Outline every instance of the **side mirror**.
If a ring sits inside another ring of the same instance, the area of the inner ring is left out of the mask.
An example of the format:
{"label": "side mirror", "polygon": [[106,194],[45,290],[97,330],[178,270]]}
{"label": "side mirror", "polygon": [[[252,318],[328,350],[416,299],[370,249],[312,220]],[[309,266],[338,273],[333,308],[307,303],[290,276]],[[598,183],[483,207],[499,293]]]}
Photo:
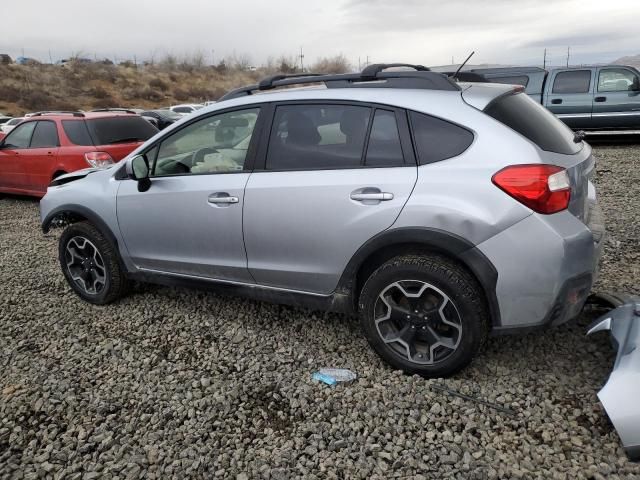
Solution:
{"label": "side mirror", "polygon": [[636,92],[639,92],[640,90],[640,78],[636,76],[635,76],[633,81],[629,88],[629,90]]}
{"label": "side mirror", "polygon": [[143,192],[148,191],[151,185],[149,164],[146,155],[142,154],[143,155],[136,155],[127,161],[126,169],[128,177],[138,182],[138,191]]}

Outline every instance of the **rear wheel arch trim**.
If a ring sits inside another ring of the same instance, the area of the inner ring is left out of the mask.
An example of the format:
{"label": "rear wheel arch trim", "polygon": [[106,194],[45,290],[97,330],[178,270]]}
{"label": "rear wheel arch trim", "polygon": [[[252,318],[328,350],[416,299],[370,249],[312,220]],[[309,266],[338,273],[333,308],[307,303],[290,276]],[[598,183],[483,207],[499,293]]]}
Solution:
{"label": "rear wheel arch trim", "polygon": [[[477,248],[471,243],[460,236],[441,230],[422,227],[404,227],[396,229],[387,230],[373,237],[358,249],[345,268],[338,283],[337,292],[349,292],[355,297],[357,277],[362,267],[376,255],[391,247],[406,244],[412,244],[448,256],[464,265],[475,277],[484,291],[493,327],[501,326],[500,310],[496,294],[498,272],[488,258]],[[356,305],[357,299],[353,297],[353,304]]]}

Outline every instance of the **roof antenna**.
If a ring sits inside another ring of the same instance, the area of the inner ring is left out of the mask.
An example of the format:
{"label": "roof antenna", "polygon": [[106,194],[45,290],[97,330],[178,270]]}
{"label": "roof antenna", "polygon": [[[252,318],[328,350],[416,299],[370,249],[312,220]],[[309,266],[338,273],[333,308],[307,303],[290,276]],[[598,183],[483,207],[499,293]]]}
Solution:
{"label": "roof antenna", "polygon": [[458,68],[452,77],[454,79],[456,79],[462,68],[466,65],[469,60],[475,53],[475,51],[472,51],[469,55],[464,61]]}

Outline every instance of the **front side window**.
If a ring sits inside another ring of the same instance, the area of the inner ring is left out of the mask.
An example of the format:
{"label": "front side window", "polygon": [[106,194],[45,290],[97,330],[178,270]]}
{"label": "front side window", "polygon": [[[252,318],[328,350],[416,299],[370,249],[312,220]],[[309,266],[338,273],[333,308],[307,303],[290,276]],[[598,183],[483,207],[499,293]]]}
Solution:
{"label": "front side window", "polygon": [[626,69],[616,68],[608,68],[600,71],[598,79],[598,92],[607,92],[628,91],[633,90],[633,88],[638,82],[637,76],[632,72]]}
{"label": "front side window", "polygon": [[573,71],[567,71],[558,73],[555,78],[553,85],[552,93],[556,94],[579,93],[588,93],[590,89],[591,74],[591,70],[577,70]]}
{"label": "front side window", "polygon": [[31,140],[31,148],[38,148],[57,147],[59,144],[56,124],[52,121],[38,121]]}
{"label": "front side window", "polygon": [[268,170],[342,169],[347,168],[357,168],[361,166],[365,141],[371,115],[371,108],[346,105],[319,105],[291,105],[279,106],[276,110],[267,156],[266,166]]}
{"label": "front side window", "polygon": [[206,117],[193,123],[170,135],[160,144],[153,170],[153,176],[239,172],[243,170],[252,135],[258,118],[260,108],[253,108]]}
{"label": "front side window", "polygon": [[5,145],[10,148],[19,149],[29,148],[31,139],[36,123],[32,121],[18,125],[5,137],[4,144]]}
{"label": "front side window", "polygon": [[173,109],[174,112],[183,113],[190,113],[194,110],[190,107],[177,107]]}

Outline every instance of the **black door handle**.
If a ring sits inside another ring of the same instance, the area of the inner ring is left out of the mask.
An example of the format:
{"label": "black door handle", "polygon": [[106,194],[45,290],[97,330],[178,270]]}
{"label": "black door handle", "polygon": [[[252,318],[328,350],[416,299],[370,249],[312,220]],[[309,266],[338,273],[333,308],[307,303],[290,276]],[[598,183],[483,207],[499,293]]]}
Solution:
{"label": "black door handle", "polygon": [[550,102],[553,104],[562,104],[562,99],[554,99]]}
{"label": "black door handle", "polygon": [[606,97],[605,97],[599,96],[601,97],[595,97],[594,101],[597,102],[604,102],[606,101]]}

